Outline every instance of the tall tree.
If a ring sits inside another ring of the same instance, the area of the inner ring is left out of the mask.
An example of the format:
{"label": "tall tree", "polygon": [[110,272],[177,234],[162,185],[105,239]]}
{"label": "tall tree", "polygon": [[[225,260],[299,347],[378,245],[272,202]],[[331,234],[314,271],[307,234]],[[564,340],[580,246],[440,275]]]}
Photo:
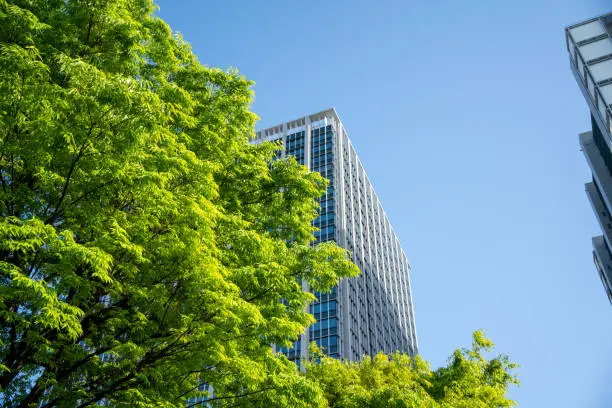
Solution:
{"label": "tall tree", "polygon": [[304,306],[313,297],[297,283],[305,279],[313,290],[326,290],[342,278],[359,272],[342,249],[333,244],[311,245],[317,198],[326,190],[326,180],[289,159],[272,161],[277,145],[249,145],[256,118],[248,109],[252,98],[251,83],[234,71],[226,72],[200,64],[186,43],[155,15],[152,0],[0,0],[0,404],[9,407],[86,407],[102,400],[112,406],[149,407],[179,407],[189,398],[207,396],[197,388],[203,381],[215,387],[214,401],[230,405],[250,396],[254,406],[316,406],[325,403],[315,383],[299,374],[292,363],[272,353],[270,343],[286,344],[313,321]]}
{"label": "tall tree", "polygon": [[510,385],[519,383],[513,372],[517,365],[509,361],[508,356],[500,355],[487,359],[486,354],[492,351],[493,344],[480,330],[473,334],[472,349],[457,349],[450,358],[447,366],[432,371],[427,363],[418,356],[411,358],[407,355],[399,353],[389,356],[382,354],[354,363],[340,361],[324,356],[315,348],[315,360],[306,364],[306,377],[316,383],[324,393],[324,406],[335,408],[499,408],[516,406],[515,402],[509,399],[506,394]]}

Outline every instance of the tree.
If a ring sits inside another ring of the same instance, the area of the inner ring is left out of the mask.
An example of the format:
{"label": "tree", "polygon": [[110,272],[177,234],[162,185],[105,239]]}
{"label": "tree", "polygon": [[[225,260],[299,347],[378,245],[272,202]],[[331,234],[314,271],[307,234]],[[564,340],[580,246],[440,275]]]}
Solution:
{"label": "tree", "polygon": [[366,356],[361,362],[342,362],[320,354],[316,347],[313,349],[315,359],[305,365],[307,378],[315,382],[322,389],[327,406],[333,408],[406,408],[410,407],[451,408],[499,408],[516,406],[515,402],[506,397],[508,386],[519,383],[512,371],[518,366],[508,360],[508,356],[500,355],[488,360],[482,353],[492,351],[493,343],[485,337],[481,331],[476,331],[473,336],[472,349],[457,349],[449,360],[448,366],[432,371],[427,363],[418,356],[411,358],[406,354],[396,353],[390,357],[381,353],[371,358]]}
{"label": "tree", "polygon": [[[183,407],[187,399],[199,396],[225,406],[248,398],[250,406],[318,406],[324,402],[315,382],[299,374],[292,362],[273,353],[270,344],[289,345],[313,320],[304,305],[314,297],[298,284],[305,279],[313,290],[328,290],[340,278],[358,273],[343,249],[333,244],[311,245],[318,198],[326,189],[326,180],[289,159],[272,161],[278,145],[249,145],[256,118],[248,109],[252,98],[251,83],[234,71],[226,72],[200,64],[186,43],[155,15],[152,0],[0,0],[0,365],[0,404],[9,407],[86,407],[103,401],[114,407]],[[214,398],[197,389],[203,381],[215,387]]]}

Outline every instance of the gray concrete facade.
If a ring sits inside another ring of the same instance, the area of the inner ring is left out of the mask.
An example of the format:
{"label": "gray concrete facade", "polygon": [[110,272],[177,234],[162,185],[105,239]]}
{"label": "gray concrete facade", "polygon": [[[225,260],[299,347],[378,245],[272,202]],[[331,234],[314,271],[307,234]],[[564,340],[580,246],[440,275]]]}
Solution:
{"label": "gray concrete facade", "polygon": [[320,230],[315,234],[318,242],[333,240],[352,253],[352,259],[362,272],[358,277],[342,280],[330,294],[314,293],[319,300],[309,307],[317,321],[290,349],[280,350],[298,363],[307,355],[307,344],[313,340],[334,357],[356,361],[365,355],[373,355],[379,352],[389,353],[399,351],[414,355],[418,353],[418,347],[410,283],[410,265],[377,195],[353,146],[335,110],[331,108],[315,114],[305,116],[282,124],[258,131],[253,143],[268,141],[281,141],[285,148],[281,156],[292,155],[302,164],[314,171],[318,171],[330,181],[330,187],[321,201],[320,215],[314,223]]}
{"label": "gray concrete facade", "polygon": [[593,259],[609,300],[612,304],[612,214],[610,210],[612,206],[612,12],[565,28],[567,50],[570,58],[570,66],[589,108],[591,117],[591,131],[579,135],[580,145],[593,176],[591,182],[586,183],[586,193],[598,220],[603,234],[593,238]]}

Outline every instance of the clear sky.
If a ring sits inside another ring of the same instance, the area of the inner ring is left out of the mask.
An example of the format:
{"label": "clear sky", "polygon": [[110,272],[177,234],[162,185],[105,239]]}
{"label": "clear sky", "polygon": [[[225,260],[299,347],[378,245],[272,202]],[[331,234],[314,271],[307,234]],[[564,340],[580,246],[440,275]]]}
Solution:
{"label": "clear sky", "polygon": [[259,129],[335,106],[410,260],[417,332],[421,354],[436,367],[442,364],[456,346],[469,346],[472,331],[482,327],[501,351],[523,366],[519,371],[522,385],[510,393],[524,408],[612,407],[612,310],[592,261],[590,237],[600,233],[583,188],[591,177],[576,136],[590,127],[588,108],[570,71],[563,30],[565,26],[612,10],[611,0],[417,1],[300,0],[234,1],[159,0],[159,15],[188,40],[204,65],[235,67],[256,83],[254,110],[260,117]]}

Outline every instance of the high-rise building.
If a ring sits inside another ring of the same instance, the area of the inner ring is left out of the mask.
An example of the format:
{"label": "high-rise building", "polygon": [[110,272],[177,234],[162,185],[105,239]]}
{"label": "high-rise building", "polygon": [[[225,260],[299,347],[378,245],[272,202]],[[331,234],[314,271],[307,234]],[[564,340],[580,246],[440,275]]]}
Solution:
{"label": "high-rise building", "polygon": [[604,15],[565,28],[567,48],[570,58],[570,66],[589,107],[591,118],[591,131],[579,135],[580,144],[592,173],[592,181],[586,184],[586,192],[602,229],[603,234],[592,239],[594,251],[592,256],[610,302],[612,301],[612,149],[612,13]]}
{"label": "high-rise building", "polygon": [[401,351],[413,355],[417,353],[417,341],[410,285],[410,266],[398,239],[334,108],[258,131],[254,143],[265,141],[281,141],[284,148],[280,156],[293,155],[299,163],[331,180],[327,192],[320,200],[320,213],[314,224],[319,230],[315,233],[316,243],[333,240],[352,253],[353,260],[362,273],[356,278],[342,280],[330,293],[315,293],[318,300],[308,307],[317,320],[290,349],[279,350],[298,363],[307,355],[308,344],[314,340],[330,356],[356,361],[364,355]]}

